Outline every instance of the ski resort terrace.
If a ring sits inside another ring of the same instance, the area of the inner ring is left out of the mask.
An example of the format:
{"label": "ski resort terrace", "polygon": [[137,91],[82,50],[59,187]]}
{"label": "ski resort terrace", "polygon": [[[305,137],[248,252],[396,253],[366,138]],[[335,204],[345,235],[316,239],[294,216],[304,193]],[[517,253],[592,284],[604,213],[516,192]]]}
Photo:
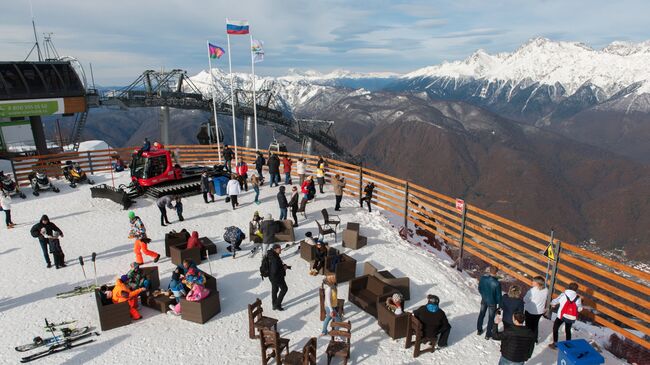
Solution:
{"label": "ski resort terrace", "polygon": [[[412,359],[412,349],[404,349],[404,339],[391,340],[377,324],[377,320],[347,300],[348,283],[339,284],[339,297],[345,298],[345,320],[352,321],[352,363],[383,364],[447,363],[452,364],[497,364],[499,357],[499,343],[476,335],[476,321],[480,300],[475,277],[451,267],[463,242],[464,262],[476,260],[497,265],[512,281],[528,284],[531,277],[549,272],[543,253],[552,237],[466,203],[465,223],[454,199],[412,183],[367,168],[329,159],[328,178],[337,172],[347,179],[341,217],[343,228],[347,222],[358,222],[369,244],[358,250],[347,249],[327,237],[332,246],[357,259],[356,276],[362,275],[363,263],[370,263],[399,277],[410,277],[410,300],[405,303],[407,312],[424,305],[426,294],[437,294],[452,326],[450,347]],[[297,245],[281,254],[291,269],[287,275],[288,292],[283,313],[270,310],[270,284],[259,276],[260,255],[251,258],[246,249],[253,247],[245,241],[241,257],[220,258],[227,245],[222,238],[225,226],[236,225],[248,234],[247,226],[255,211],[277,217],[276,188],[261,187],[261,205],[254,205],[252,189],[240,196],[240,207],[234,211],[221,199],[206,205],[199,195],[183,199],[185,222],[178,222],[170,211],[171,227],[159,226],[159,212],[152,201],[141,197],[132,209],[142,218],[153,241],[149,248],[163,253],[164,234],[171,230],[192,229],[216,242],[219,252],[199,267],[217,278],[222,311],[203,326],[142,307],[143,320],[102,333],[97,342],[43,359],[42,363],[62,364],[131,362],[138,364],[180,362],[234,364],[255,364],[260,362],[259,340],[248,340],[247,305],[261,298],[267,315],[278,319],[280,336],[291,339],[290,350],[300,350],[306,341],[320,332],[318,289],[323,278],[308,276],[308,264],[295,252]],[[127,238],[128,218],[120,206],[110,201],[90,198],[88,184],[73,189],[55,180],[62,193],[46,192],[23,201],[15,197],[11,212],[18,227],[3,232],[0,259],[5,274],[1,280],[0,319],[3,324],[1,358],[3,363],[16,363],[20,355],[10,348],[28,342],[35,336],[44,336],[43,317],[56,322],[73,319],[80,325],[99,325],[93,293],[65,299],[55,299],[56,294],[87,283],[75,257],[85,256],[85,274],[91,282],[94,276],[89,258],[92,251],[97,253],[97,282],[108,283],[127,271],[133,259],[133,243]],[[580,283],[580,294],[588,309],[582,314],[585,321],[574,324],[574,337],[605,344],[613,331],[649,349],[649,274],[594,254],[562,241],[555,295],[572,281]],[[45,169],[51,177],[60,173],[60,164],[75,159],[98,183],[129,184],[129,172],[111,173],[111,155],[118,152],[126,161],[133,148],[30,157],[11,161],[14,174],[24,186],[27,173],[36,167]],[[29,236],[29,229],[44,213],[65,232],[62,244],[69,266],[58,270],[45,268],[37,240]],[[332,209],[335,200],[328,183],[325,195],[317,194],[314,202],[307,205],[307,216],[294,231],[297,241],[308,231],[317,232],[316,220],[322,221],[321,208]],[[173,146],[182,165],[211,165],[218,162],[214,146]],[[539,344],[528,364],[554,364],[557,354],[548,348],[552,322],[542,319]],[[371,180],[376,186],[372,213],[359,207],[358,200],[363,184]],[[158,262],[162,289],[166,288],[174,265],[165,257]],[[329,337],[318,338],[318,363],[325,363],[324,351]],[[239,155],[251,165],[255,151],[239,147]],[[444,253],[430,246],[433,237],[449,249]],[[621,362],[604,350],[607,365]],[[305,156],[313,169],[318,156]],[[299,155],[289,153],[296,160]]]}

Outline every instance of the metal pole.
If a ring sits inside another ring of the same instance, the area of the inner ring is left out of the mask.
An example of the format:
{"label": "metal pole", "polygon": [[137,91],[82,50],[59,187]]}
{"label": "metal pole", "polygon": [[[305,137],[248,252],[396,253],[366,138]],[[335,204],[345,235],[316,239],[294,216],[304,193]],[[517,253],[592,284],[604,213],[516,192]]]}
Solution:
{"label": "metal pole", "polygon": [[235,161],[238,161],[237,136],[236,131],[235,106],[234,85],[234,81],[232,73],[231,51],[230,44],[230,38],[228,33],[227,35],[228,55],[231,90],[231,100],[232,120],[233,136],[234,140],[233,143],[235,147]]}
{"label": "metal pole", "polygon": [[560,260],[561,248],[561,241],[557,239],[557,244],[555,252],[555,256],[556,260],[555,260],[552,274],[551,279],[551,283],[548,291],[547,298],[547,308],[546,315],[547,313],[547,318],[551,318],[552,315],[551,310],[551,305],[550,305],[552,297],[555,287]]}
{"label": "metal pole", "polygon": [[405,193],[404,212],[404,225],[405,229],[408,229],[408,213],[409,193],[409,185],[408,181],[406,181],[405,188]]}
{"label": "metal pole", "polygon": [[[548,286],[549,275],[549,271],[551,263],[551,261],[547,256],[547,266],[545,280],[545,288],[549,287]],[[550,245],[552,246],[554,239],[554,231],[552,228],[550,238]]]}
{"label": "metal pole", "polygon": [[32,13],[32,21],[33,29],[35,40],[35,45],[37,49],[38,59],[40,61],[42,61],[42,56],[38,39],[37,34],[35,27],[35,23],[34,18]]}
{"label": "metal pole", "polygon": [[256,85],[255,72],[254,63],[255,63],[253,51],[253,41],[252,34],[250,34],[251,52],[252,81],[253,101],[254,120],[255,142],[255,148],[257,152],[259,150],[258,145],[257,119],[256,106],[256,88],[255,83]]}
{"label": "metal pole", "polygon": [[359,167],[359,199],[361,203],[363,188],[363,164],[364,163],[360,162]]}
{"label": "metal pole", "polygon": [[464,244],[465,229],[466,223],[466,219],[467,205],[465,201],[463,205],[462,218],[461,226],[460,239],[460,253],[459,255],[457,269],[462,272],[463,268],[463,264]]}
{"label": "metal pole", "polygon": [[[218,153],[218,160],[220,164],[222,159],[221,154],[219,130],[218,124],[216,102],[216,86],[214,76],[212,70],[210,53],[209,48],[209,41],[205,41],[207,42],[208,51],[209,71],[211,77],[213,90],[212,91],[212,102],[214,119]],[[211,145],[211,127],[209,122],[208,124],[208,133]]]}
{"label": "metal pole", "polygon": [[89,164],[89,168],[91,175],[94,174],[93,166],[92,161],[90,154],[90,151],[88,151],[87,154],[87,159]]}
{"label": "metal pole", "polygon": [[94,75],[92,65],[92,63],[89,63],[91,76],[92,86],[93,84],[93,89],[96,90],[95,82],[94,79]]}

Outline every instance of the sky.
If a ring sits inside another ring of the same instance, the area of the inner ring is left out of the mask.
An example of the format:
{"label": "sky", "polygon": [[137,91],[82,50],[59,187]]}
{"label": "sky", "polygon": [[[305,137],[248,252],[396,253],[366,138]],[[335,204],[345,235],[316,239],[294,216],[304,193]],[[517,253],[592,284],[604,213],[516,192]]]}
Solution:
{"label": "sky", "polygon": [[[273,76],[286,75],[291,70],[328,72],[339,69],[361,72],[406,72],[447,61],[464,59],[480,48],[490,53],[512,51],[531,38],[542,36],[554,40],[582,42],[594,48],[601,48],[615,40],[637,42],[650,39],[647,17],[650,2],[646,0],[539,0],[435,0],[390,1],[376,0],[320,0],[316,1],[296,0],[217,1],[203,0],[108,0],[7,0],[0,11],[0,60],[24,60],[34,42],[31,24],[31,10],[36,21],[37,33],[42,42],[43,33],[50,33],[58,54],[78,58],[88,73],[92,62],[96,84],[108,86],[127,85],[147,69],[185,69],[191,75],[207,68],[206,40],[226,48],[225,18],[249,20],[254,38],[263,40],[267,60],[256,65],[256,74]],[[249,37],[231,36],[233,72],[250,72]],[[213,66],[228,70],[227,56],[213,62]]]}

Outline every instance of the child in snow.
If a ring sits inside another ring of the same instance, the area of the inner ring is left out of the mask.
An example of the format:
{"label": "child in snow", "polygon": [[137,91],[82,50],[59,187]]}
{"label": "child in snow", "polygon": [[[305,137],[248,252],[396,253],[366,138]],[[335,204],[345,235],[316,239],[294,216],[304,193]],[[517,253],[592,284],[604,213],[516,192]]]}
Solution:
{"label": "child in snow", "polygon": [[180,303],[180,300],[182,296],[186,295],[186,286],[182,283],[181,278],[180,270],[177,269],[172,272],[171,280],[168,286],[169,290],[171,290],[176,300],[176,303]]}
{"label": "child in snow", "polygon": [[11,198],[8,192],[3,192],[1,197],[0,198],[0,206],[1,210],[3,210],[5,214],[5,221],[7,229],[12,229],[15,225],[11,219]]}
{"label": "child in snow", "polygon": [[[262,219],[258,211],[255,211],[254,214],[252,221],[250,222],[253,228],[253,236],[254,236],[258,237],[260,242],[263,238],[263,235],[261,231],[261,223]],[[254,242],[254,237],[251,237],[251,242]]]}
{"label": "child in snow", "polygon": [[180,196],[176,196],[175,201],[175,208],[179,221],[184,221],[183,215],[183,204]]}
{"label": "child in snow", "polygon": [[66,266],[64,257],[65,257],[61,247],[59,239],[60,235],[58,231],[52,231],[52,235],[47,235],[46,229],[44,227],[41,231],[41,234],[47,237],[49,246],[50,253],[52,254],[54,260],[55,268],[58,269]]}
{"label": "child in snow", "polygon": [[[187,295],[185,299],[188,301],[197,302],[209,296],[210,290],[199,284],[193,284],[191,290]],[[172,314],[179,315],[181,314],[181,306],[179,301],[176,305],[170,304],[169,307],[172,312]]]}
{"label": "child in snow", "polygon": [[138,239],[135,240],[134,245],[135,261],[140,265],[144,263],[142,255],[143,253],[148,256],[153,257],[153,263],[157,263],[161,255],[154,251],[148,250],[148,244],[152,240],[144,236],[144,238]]}
{"label": "child in snow", "polygon": [[133,211],[129,211],[128,215],[130,223],[129,238],[134,239],[138,239],[146,237],[146,229],[142,221]]}
{"label": "child in snow", "polygon": [[403,298],[401,294],[397,293],[396,293],[386,299],[386,307],[396,315],[400,315],[403,314]]}
{"label": "child in snow", "polygon": [[190,287],[196,284],[203,285],[205,285],[206,279],[205,274],[201,271],[195,268],[189,268],[186,273],[184,283],[189,287]]}

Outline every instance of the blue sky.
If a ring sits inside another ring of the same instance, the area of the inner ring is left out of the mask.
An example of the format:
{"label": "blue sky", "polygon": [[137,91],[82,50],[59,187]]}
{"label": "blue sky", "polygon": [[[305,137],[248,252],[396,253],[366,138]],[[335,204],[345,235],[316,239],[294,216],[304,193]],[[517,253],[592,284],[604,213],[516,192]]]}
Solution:
{"label": "blue sky", "polygon": [[[291,69],[327,71],[342,69],[363,72],[383,71],[404,72],[450,60],[463,59],[480,47],[489,52],[512,51],[530,38],[544,36],[554,40],[579,41],[599,49],[614,40],[639,41],[650,39],[647,20],[650,3],[646,0],[599,1],[546,0],[542,1],[508,0],[402,1],[338,1],[262,0],[258,1],[132,0],[93,1],[85,0],[32,0],[39,36],[44,32],[54,32],[53,40],[60,54],[74,56],[86,66],[92,62],[97,84],[122,85],[134,80],[144,69],[177,68],[186,69],[191,75],[207,67],[205,40],[226,46],[225,17],[249,20],[254,37],[265,41],[266,61],[256,66],[257,74],[284,75]],[[33,42],[29,0],[15,0],[5,3],[0,18],[0,60],[23,60]],[[245,72],[250,69],[249,40],[244,36],[231,37],[234,71]],[[227,69],[227,58],[222,58],[214,66]]]}

